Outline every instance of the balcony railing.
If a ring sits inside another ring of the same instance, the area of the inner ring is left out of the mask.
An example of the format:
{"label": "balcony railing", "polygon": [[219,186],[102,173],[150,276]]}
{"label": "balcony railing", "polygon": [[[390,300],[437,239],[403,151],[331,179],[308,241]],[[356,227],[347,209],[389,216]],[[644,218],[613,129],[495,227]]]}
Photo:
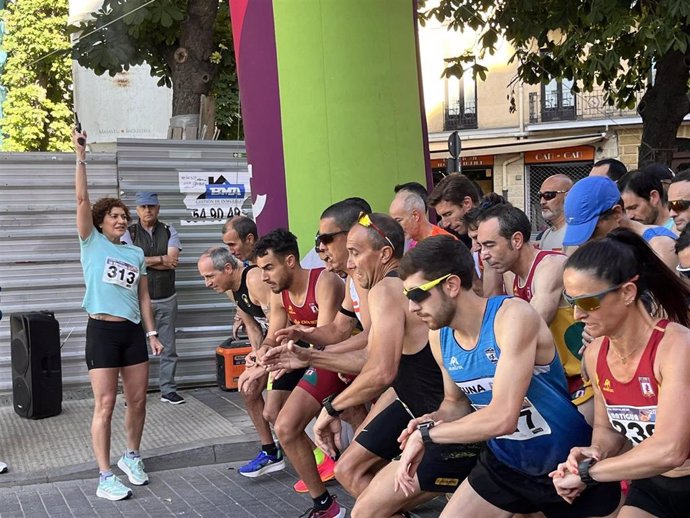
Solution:
{"label": "balcony railing", "polygon": [[466,129],[475,129],[478,127],[477,116],[476,101],[458,101],[453,103],[449,103],[444,106],[444,131],[450,131]]}
{"label": "balcony railing", "polygon": [[[548,93],[543,99],[539,92],[529,92],[529,123],[537,123],[564,120],[597,120],[613,118],[634,117],[639,116],[635,109],[619,109],[605,104],[603,91],[596,91],[590,92],[584,92],[576,94],[561,94],[559,101],[557,93]],[[640,92],[638,96],[638,101],[644,93]]]}

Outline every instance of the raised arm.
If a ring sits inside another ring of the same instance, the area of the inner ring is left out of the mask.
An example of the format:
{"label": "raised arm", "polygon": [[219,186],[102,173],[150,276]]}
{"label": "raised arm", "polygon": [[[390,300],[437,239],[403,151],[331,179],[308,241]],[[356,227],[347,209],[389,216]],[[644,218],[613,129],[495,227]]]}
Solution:
{"label": "raised arm", "polygon": [[85,145],[79,144],[77,139],[82,137],[86,140],[87,135],[85,131],[79,132],[73,130],[72,135],[72,139],[75,149],[76,157],[75,186],[77,209],[76,219],[78,234],[82,240],[86,240],[93,230],[93,221],[90,202],[88,192],[86,170],[86,150]]}

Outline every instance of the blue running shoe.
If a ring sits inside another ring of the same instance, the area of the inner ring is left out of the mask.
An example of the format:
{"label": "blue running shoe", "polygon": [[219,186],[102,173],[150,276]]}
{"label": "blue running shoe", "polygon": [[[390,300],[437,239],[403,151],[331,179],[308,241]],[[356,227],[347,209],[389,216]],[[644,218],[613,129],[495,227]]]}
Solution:
{"label": "blue running shoe", "polygon": [[100,480],[98,486],[96,494],[99,497],[114,501],[126,499],[132,496],[132,492],[128,487],[123,484],[117,476],[112,475],[102,480]]}
{"label": "blue running shoe", "polygon": [[131,458],[124,454],[118,461],[117,465],[127,476],[131,484],[140,486],[141,485],[145,485],[149,483],[149,478],[144,469],[144,464],[140,457]]}
{"label": "blue running shoe", "polygon": [[285,468],[285,463],[281,448],[278,449],[276,455],[269,455],[262,450],[255,458],[243,466],[239,468],[238,472],[243,476],[250,478],[255,478],[265,474],[281,470]]}

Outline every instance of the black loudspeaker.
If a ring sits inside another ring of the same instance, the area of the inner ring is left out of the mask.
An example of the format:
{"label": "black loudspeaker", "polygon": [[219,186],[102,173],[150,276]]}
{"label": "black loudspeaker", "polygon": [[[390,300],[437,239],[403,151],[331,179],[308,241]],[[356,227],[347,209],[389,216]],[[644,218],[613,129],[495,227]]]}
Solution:
{"label": "black loudspeaker", "polygon": [[59,330],[59,323],[51,312],[31,312],[29,313],[14,313],[10,315],[12,376],[13,382],[13,400],[15,412],[23,418],[38,419],[56,415],[61,412],[62,390],[61,352]]}

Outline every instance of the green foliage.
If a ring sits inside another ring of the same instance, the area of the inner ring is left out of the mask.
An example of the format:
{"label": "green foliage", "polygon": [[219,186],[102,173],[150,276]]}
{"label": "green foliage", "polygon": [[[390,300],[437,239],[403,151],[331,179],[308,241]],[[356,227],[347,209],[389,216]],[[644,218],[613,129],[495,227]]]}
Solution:
{"label": "green foliage", "polygon": [[68,0],[18,0],[7,3],[6,10],[1,13],[6,22],[6,34],[2,44],[9,54],[2,77],[2,82],[8,91],[3,107],[4,117],[0,122],[0,130],[4,134],[3,151],[66,151],[71,148],[70,131],[71,125],[72,87],[71,61],[66,52],[71,45],[65,31],[68,14]]}
{"label": "green foliage", "polygon": [[[518,63],[518,78],[529,84],[548,83],[552,78],[579,80],[584,91],[592,91],[595,86],[602,88],[607,94],[607,102],[622,108],[634,108],[637,93],[646,90],[653,64],[672,51],[687,52],[690,41],[690,3],[686,0],[656,0],[650,3],[639,0],[504,0],[441,0],[437,6],[426,10],[421,16],[428,18],[433,17],[459,31],[470,29],[477,31],[482,48],[476,55],[468,54],[453,59],[448,70],[454,76],[463,70],[461,64],[480,58],[485,52],[494,53],[499,36],[509,41],[515,50],[510,62]],[[474,68],[475,74],[481,77],[484,71]]]}
{"label": "green foliage", "polygon": [[[73,56],[81,66],[91,69],[98,75],[106,73],[113,76],[120,72],[128,70],[130,66],[148,64],[151,68],[151,75],[159,79],[158,86],[173,87],[171,65],[175,50],[179,47],[183,21],[187,15],[187,4],[196,0],[155,0],[152,4],[145,0],[105,0],[100,10],[91,14],[91,18],[70,28],[70,32],[77,32],[80,36],[73,49]],[[216,101],[216,119],[221,130],[228,131],[239,124],[239,101],[228,4],[227,0],[218,0],[219,8],[213,30],[213,47],[205,58],[215,69],[211,91]],[[174,89],[184,89],[190,85],[176,84]]]}

